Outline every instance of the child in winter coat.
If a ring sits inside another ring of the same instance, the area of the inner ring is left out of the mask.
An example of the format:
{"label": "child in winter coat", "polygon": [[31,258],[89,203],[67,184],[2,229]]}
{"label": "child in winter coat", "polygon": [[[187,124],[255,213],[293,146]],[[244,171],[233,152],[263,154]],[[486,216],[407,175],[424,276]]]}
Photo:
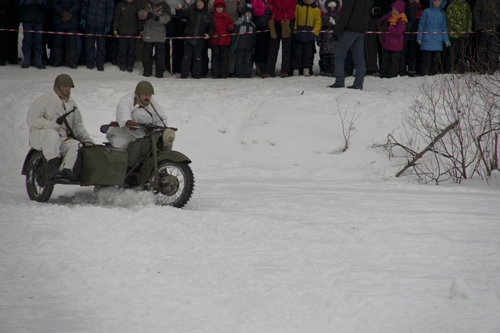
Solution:
{"label": "child in winter coat", "polygon": [[[321,71],[320,75],[328,76],[333,77],[335,70],[334,61],[334,57],[336,45],[336,42],[333,38],[332,33],[320,33],[318,41],[318,46],[320,46],[320,63]],[[321,30],[332,31],[335,26],[338,19],[339,13],[340,4],[338,0],[326,0],[325,6],[328,11],[322,15],[322,21]]]}
{"label": "child in winter coat", "polygon": [[[252,70],[252,62],[251,58],[256,42],[256,36],[251,32],[254,32],[256,28],[255,24],[252,22],[253,8],[250,4],[246,4],[242,9],[243,15],[234,24],[235,29],[233,30],[241,35],[232,36],[232,47],[235,51],[236,58],[235,73],[239,78],[250,78]],[[250,33],[248,34],[242,34],[244,33]]]}
{"label": "child in winter coat", "polygon": [[[113,24],[113,32],[115,36],[121,35],[124,36],[139,36],[139,25],[138,14],[140,7],[136,0],[124,0],[116,5],[115,10]],[[118,43],[118,57],[117,57],[119,68],[122,71],[132,72],[135,61],[136,39],[132,38],[119,38]]]}
{"label": "child in winter coat", "polygon": [[[423,11],[418,26],[417,43],[421,45],[420,48],[422,52],[422,75],[432,75],[440,72],[441,55],[440,56],[444,43],[447,47],[451,46],[447,32],[448,31],[447,26],[446,17],[441,8],[446,4],[446,0],[441,1],[439,0],[430,0],[431,6]],[[421,34],[421,32],[438,32],[440,33]]]}
{"label": "child in winter coat", "polygon": [[190,72],[191,62],[193,62],[192,76],[196,79],[200,78],[202,74],[202,58],[203,46],[205,42],[203,39],[208,40],[214,32],[214,24],[212,16],[208,10],[208,0],[197,0],[194,4],[185,9],[179,4],[176,8],[177,17],[181,19],[186,19],[186,24],[185,37],[204,37],[202,38],[195,38],[186,40],[184,48],[184,54],[181,72],[181,78],[187,78]]}
{"label": "child in winter coat", "polygon": [[233,31],[234,27],[232,18],[225,12],[225,4],[224,0],[215,0],[214,5],[215,9],[213,15],[214,27],[214,35],[210,40],[212,51],[211,73],[213,78],[227,78],[229,74],[228,53],[230,48],[231,36],[228,34]]}
{"label": "child in winter coat", "polygon": [[456,32],[472,32],[472,27],[473,23],[472,12],[468,3],[464,0],[452,0],[446,11],[447,25],[449,32],[450,30],[449,36],[451,45],[448,49],[445,59],[445,72],[448,73],[452,72],[463,73],[465,72],[465,57],[463,56],[467,39],[466,34]]}
{"label": "child in winter coat", "polygon": [[[312,76],[309,71],[313,64],[314,56],[314,44],[321,28],[321,11],[315,2],[315,0],[302,0],[296,5],[295,18],[295,25],[293,38],[294,42],[293,47],[293,76],[298,76],[301,69],[303,70],[303,74],[307,77]],[[299,31],[304,31],[304,30],[308,32],[296,32]]]}
{"label": "child in winter coat", "polygon": [[397,0],[391,5],[392,10],[380,19],[380,25],[387,27],[386,34],[383,35],[382,44],[383,49],[382,68],[380,74],[380,78],[388,78],[397,77],[399,72],[399,60],[403,46],[404,38],[403,33],[405,30],[408,20],[404,12],[405,8],[405,3],[401,0]]}

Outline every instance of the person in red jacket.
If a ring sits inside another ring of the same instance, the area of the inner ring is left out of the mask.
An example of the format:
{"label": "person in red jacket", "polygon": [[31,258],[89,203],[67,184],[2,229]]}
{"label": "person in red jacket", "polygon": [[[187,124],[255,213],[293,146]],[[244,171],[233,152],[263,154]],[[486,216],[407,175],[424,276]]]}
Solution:
{"label": "person in red jacket", "polygon": [[295,11],[297,3],[297,0],[269,0],[267,4],[273,8],[271,19],[269,23],[271,34],[270,48],[266,72],[262,74],[262,78],[267,78],[275,75],[275,68],[281,40],[282,44],[282,52],[281,77],[287,77],[290,70],[291,54],[291,41],[295,24]]}
{"label": "person in red jacket", "polygon": [[215,0],[214,7],[213,19],[215,27],[213,37],[210,38],[210,43],[212,50],[211,73],[213,78],[227,78],[229,74],[228,52],[229,52],[231,41],[231,36],[228,34],[233,31],[234,27],[232,18],[225,12],[225,0]]}

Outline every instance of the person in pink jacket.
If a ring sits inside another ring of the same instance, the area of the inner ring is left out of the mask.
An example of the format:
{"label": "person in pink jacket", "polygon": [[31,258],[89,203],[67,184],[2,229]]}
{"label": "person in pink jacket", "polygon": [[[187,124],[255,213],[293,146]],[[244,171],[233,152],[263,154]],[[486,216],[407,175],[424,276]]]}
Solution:
{"label": "person in pink jacket", "polygon": [[269,0],[268,4],[274,9],[269,24],[271,32],[270,48],[267,65],[266,72],[262,74],[262,78],[267,78],[275,75],[275,70],[278,53],[280,46],[280,42],[282,42],[282,52],[281,77],[287,77],[290,70],[291,54],[291,43],[295,22],[295,11],[297,3],[297,0]]}
{"label": "person in pink jacket", "polygon": [[392,10],[380,19],[380,25],[387,27],[386,33],[383,35],[382,44],[383,49],[382,62],[382,68],[380,74],[380,78],[388,78],[397,77],[399,72],[399,59],[404,42],[404,36],[403,34],[408,20],[404,12],[405,8],[405,3],[401,0],[397,0],[391,5]]}

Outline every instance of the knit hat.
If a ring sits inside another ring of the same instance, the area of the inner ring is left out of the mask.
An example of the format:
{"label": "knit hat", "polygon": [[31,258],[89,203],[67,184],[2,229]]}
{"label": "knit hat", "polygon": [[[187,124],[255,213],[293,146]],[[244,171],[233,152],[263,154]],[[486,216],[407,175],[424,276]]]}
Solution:
{"label": "knit hat", "polygon": [[254,10],[251,4],[247,3],[244,7],[242,11],[244,15],[248,12],[250,12],[253,17],[254,11]]}

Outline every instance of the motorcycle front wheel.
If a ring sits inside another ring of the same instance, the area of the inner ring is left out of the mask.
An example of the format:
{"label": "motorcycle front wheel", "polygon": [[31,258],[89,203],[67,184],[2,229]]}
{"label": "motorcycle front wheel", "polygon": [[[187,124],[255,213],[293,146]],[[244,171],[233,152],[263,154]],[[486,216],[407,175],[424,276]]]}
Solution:
{"label": "motorcycle front wheel", "polygon": [[[159,186],[152,189],[155,196],[155,203],[161,205],[169,205],[177,208],[181,208],[189,201],[194,189],[194,177],[191,169],[188,164],[181,162],[176,162],[168,160],[162,160],[158,162]],[[155,178],[154,171],[149,180],[150,185],[154,183]]]}
{"label": "motorcycle front wheel", "polygon": [[38,151],[34,151],[28,159],[26,178],[26,186],[28,194],[30,199],[39,202],[47,202],[52,194],[54,185],[49,183],[48,166],[42,152]]}

